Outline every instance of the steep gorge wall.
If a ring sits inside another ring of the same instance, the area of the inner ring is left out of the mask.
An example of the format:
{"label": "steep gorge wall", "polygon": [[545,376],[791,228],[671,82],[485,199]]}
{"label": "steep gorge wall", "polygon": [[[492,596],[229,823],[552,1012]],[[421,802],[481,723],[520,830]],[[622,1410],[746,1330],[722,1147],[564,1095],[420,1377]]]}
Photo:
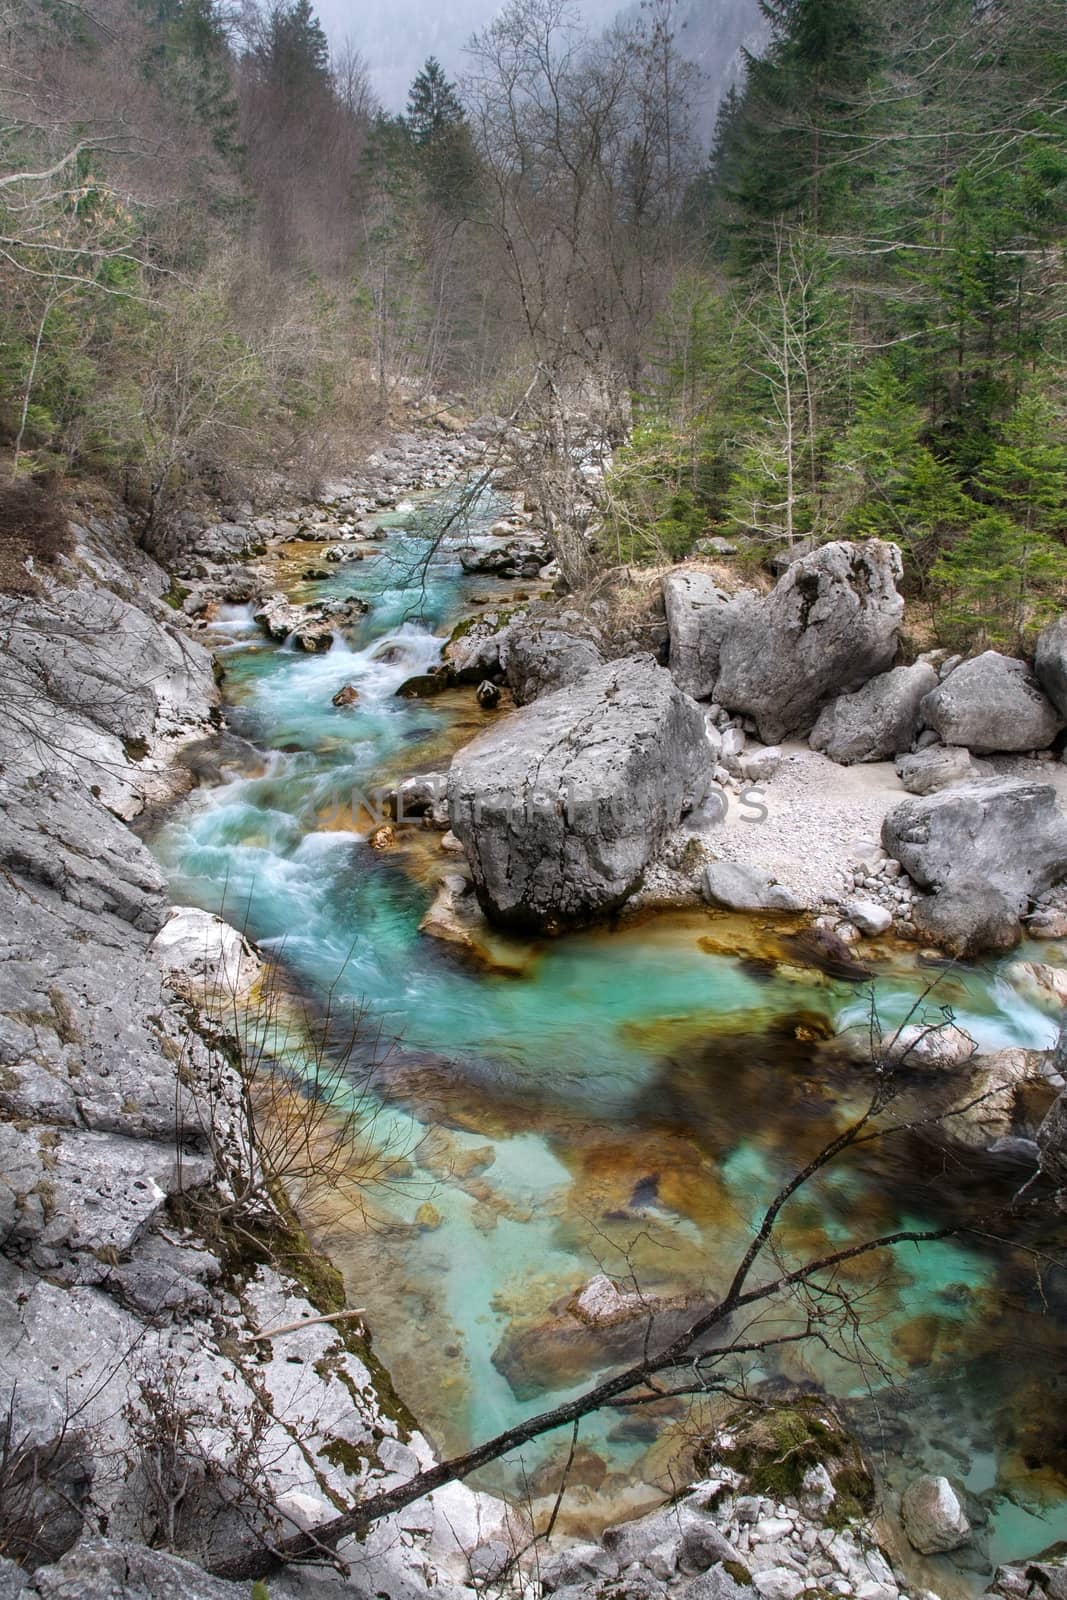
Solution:
{"label": "steep gorge wall", "polygon": [[[309,1320],[344,1305],[340,1281],[283,1216],[237,1217],[227,1176],[244,1159],[235,1041],[193,1004],[178,961],[154,942],[171,914],[162,870],[124,822],[188,785],[170,759],[182,743],[211,733],[218,700],[210,656],[176,626],[167,574],[139,550],[123,517],[111,513],[74,528],[74,548],[28,595],[0,597],[0,1398],[10,1424],[0,1432],[0,1593],[21,1591],[27,1567],[37,1594],[129,1595],[247,1596],[247,1585],[230,1586],[145,1545],[163,1545],[209,1563],[253,1526],[277,1536],[326,1519],[364,1493],[402,1481],[432,1459],[374,1362],[358,1324]],[[351,1556],[362,1588],[404,1600],[428,1588],[461,1595],[468,1550],[499,1528],[498,1504],[456,1485],[379,1527]],[[292,1574],[271,1583],[271,1596],[304,1594],[311,1579]],[[342,1592],[342,1579],[315,1577],[315,1594]],[[202,919],[207,949],[222,926]]]}

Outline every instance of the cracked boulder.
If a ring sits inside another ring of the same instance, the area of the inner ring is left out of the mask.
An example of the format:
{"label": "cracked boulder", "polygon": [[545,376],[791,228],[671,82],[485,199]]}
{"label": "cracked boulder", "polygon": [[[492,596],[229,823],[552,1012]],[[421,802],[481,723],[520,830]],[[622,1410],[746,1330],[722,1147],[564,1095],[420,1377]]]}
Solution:
{"label": "cracked boulder", "polygon": [[838,695],[852,693],[893,666],[905,603],[895,587],[903,569],[898,546],[880,540],[829,543],[794,562],[767,598],[739,596],[721,648],[719,676],[713,698],[729,710],[755,719],[761,740],[769,744],[810,733],[823,706]]}
{"label": "cracked boulder", "polygon": [[881,834],[884,848],[930,896],[914,904],[915,923],[931,938],[957,956],[970,957],[988,949],[1011,948],[1022,936],[1021,920],[1032,900],[1067,875],[1067,817],[1060,811],[1054,786],[1031,781],[993,778],[903,801],[886,816]]}
{"label": "cracked boulder", "polygon": [[928,663],[918,662],[911,666],[895,668],[872,679],[857,692],[840,696],[823,708],[809,738],[811,748],[844,765],[881,761],[911,750],[921,725],[920,705],[924,697],[937,687],[937,674]]}
{"label": "cracked boulder", "polygon": [[989,650],[958,667],[921,702],[924,723],[939,734],[946,745],[964,747],[979,754],[1047,749],[1063,726],[1063,720],[1023,662]]}
{"label": "cracked boulder", "polygon": [[708,573],[677,568],[664,575],[662,584],[669,639],[669,668],[680,688],[697,700],[710,697],[718,677],[721,646],[733,615],[732,600]]}
{"label": "cracked boulder", "polygon": [[586,673],[576,684],[546,695],[501,721],[456,754],[449,776],[449,807],[452,829],[466,849],[478,898],[487,916],[498,924],[532,932],[554,932],[595,919],[619,907],[639,885],[646,868],[678,821],[706,797],[713,782],[713,763],[700,709],[649,656],[609,663]]}

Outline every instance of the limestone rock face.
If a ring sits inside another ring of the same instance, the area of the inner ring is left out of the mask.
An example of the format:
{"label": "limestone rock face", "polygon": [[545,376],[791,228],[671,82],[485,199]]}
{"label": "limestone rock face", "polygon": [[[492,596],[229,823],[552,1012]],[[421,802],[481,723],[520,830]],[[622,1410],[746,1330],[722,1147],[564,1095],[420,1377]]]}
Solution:
{"label": "limestone rock face", "polygon": [[926,795],[955,784],[966,782],[980,775],[981,770],[972,760],[968,751],[956,746],[935,745],[908,755],[903,755],[896,763],[896,771],[904,788],[911,794]]}
{"label": "limestone rock face", "polygon": [[839,542],[828,544],[794,562],[766,600],[740,598],[722,646],[714,700],[731,710],[753,717],[764,742],[773,744],[790,735],[807,735],[825,702],[855,690],[893,666],[904,603],[895,586],[903,570],[898,547],[874,539],[863,543]]}
{"label": "limestone rock face", "polygon": [[184,994],[225,1021],[231,1021],[234,1003],[248,994],[262,972],[262,964],[247,940],[231,925],[213,914],[191,907],[175,907],[151,945],[151,952],[175,991]]}
{"label": "limestone rock face", "polygon": [[548,693],[578,681],[587,672],[603,663],[602,651],[579,617],[529,614],[516,620],[509,626],[500,642],[500,664],[516,703],[524,706]]}
{"label": "limestone rock face", "polygon": [[918,924],[955,954],[970,955],[989,948],[1008,948],[1021,937],[1020,918],[1033,898],[1067,875],[1067,819],[1058,808],[1054,786],[1029,781],[993,778],[904,801],[886,816],[881,839],[888,854],[898,861],[920,887],[932,891],[932,899],[917,902],[914,913]]}
{"label": "limestone rock face", "polygon": [[1045,693],[1061,716],[1067,718],[1067,614],[1060,617],[1043,631],[1038,640],[1035,653],[1035,674]]}
{"label": "limestone rock face", "polygon": [[948,1479],[942,1476],[925,1475],[912,1480],[904,1492],[901,1509],[905,1530],[913,1547],[923,1554],[942,1553],[962,1547],[970,1540],[971,1528],[960,1495]]}
{"label": "limestone rock face", "polygon": [[922,716],[927,726],[937,731],[947,745],[962,746],[977,753],[1015,752],[1048,747],[1063,726],[1063,720],[1022,662],[989,650],[956,668],[922,703]]}
{"label": "limestone rock face", "polygon": [[590,920],[617,907],[637,888],[645,868],[681,817],[707,796],[713,780],[712,758],[699,708],[650,657],[642,657],[597,667],[570,687],[553,692],[499,722],[458,753],[451,767],[448,791],[451,828],[466,848],[478,897],[488,917],[503,925],[545,933]]}
{"label": "limestone rock face", "polygon": [[884,760],[910,749],[921,726],[920,707],[923,697],[937,687],[937,673],[928,663],[919,662],[909,667],[900,667],[871,679],[863,688],[852,694],[839,696],[822,710],[809,738],[810,747],[845,765]]}
{"label": "limestone rock face", "polygon": [[705,699],[711,695],[718,677],[721,646],[732,615],[732,600],[718,586],[710,574],[678,568],[664,575],[662,585],[669,637],[669,669],[682,690],[696,699]]}

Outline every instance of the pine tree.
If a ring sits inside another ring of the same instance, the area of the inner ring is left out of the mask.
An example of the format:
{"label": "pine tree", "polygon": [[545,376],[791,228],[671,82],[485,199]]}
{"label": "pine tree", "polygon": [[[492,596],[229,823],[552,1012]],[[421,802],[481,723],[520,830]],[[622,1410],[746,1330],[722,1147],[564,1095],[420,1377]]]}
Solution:
{"label": "pine tree", "polygon": [[402,123],[416,155],[416,163],[431,198],[445,210],[453,213],[470,209],[477,185],[477,164],[466,116],[455,87],[447,78],[438,61],[431,55],[417,75],[409,91],[407,111]]}
{"label": "pine tree", "polygon": [[1063,605],[1067,583],[1067,550],[1061,540],[1067,527],[1067,455],[1052,407],[1040,398],[1028,396],[1021,399],[979,477],[978,490],[997,504],[979,517],[967,534],[937,566],[934,575],[946,588],[945,623],[961,635],[1021,650],[1029,633]]}
{"label": "pine tree", "polygon": [[408,95],[406,122],[414,142],[418,147],[426,149],[443,140],[465,123],[465,115],[454,86],[448,81],[439,62],[431,55],[415,78]]}

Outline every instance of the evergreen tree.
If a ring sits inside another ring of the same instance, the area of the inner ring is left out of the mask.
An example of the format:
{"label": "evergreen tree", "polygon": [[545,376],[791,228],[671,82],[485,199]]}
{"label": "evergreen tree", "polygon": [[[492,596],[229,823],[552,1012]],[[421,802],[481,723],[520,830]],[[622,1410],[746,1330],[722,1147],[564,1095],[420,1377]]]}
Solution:
{"label": "evergreen tree", "polygon": [[466,116],[454,85],[448,80],[438,61],[431,55],[417,75],[409,92],[406,116],[401,120],[414,152],[417,170],[421,173],[429,195],[446,211],[455,212],[468,209],[473,200],[477,183],[477,164]]}
{"label": "evergreen tree", "polygon": [[448,81],[439,62],[431,55],[416,76],[409,92],[406,117],[406,123],[414,142],[419,148],[426,149],[445,139],[465,123],[465,115],[454,86]]}
{"label": "evergreen tree", "polygon": [[1062,541],[1067,530],[1067,451],[1053,410],[1045,400],[1029,395],[1018,403],[978,480],[978,490],[997,504],[979,516],[965,537],[940,561],[933,574],[945,587],[944,623],[960,636],[1014,649],[1023,649],[1028,635],[1063,605],[1067,583],[1067,549]]}

